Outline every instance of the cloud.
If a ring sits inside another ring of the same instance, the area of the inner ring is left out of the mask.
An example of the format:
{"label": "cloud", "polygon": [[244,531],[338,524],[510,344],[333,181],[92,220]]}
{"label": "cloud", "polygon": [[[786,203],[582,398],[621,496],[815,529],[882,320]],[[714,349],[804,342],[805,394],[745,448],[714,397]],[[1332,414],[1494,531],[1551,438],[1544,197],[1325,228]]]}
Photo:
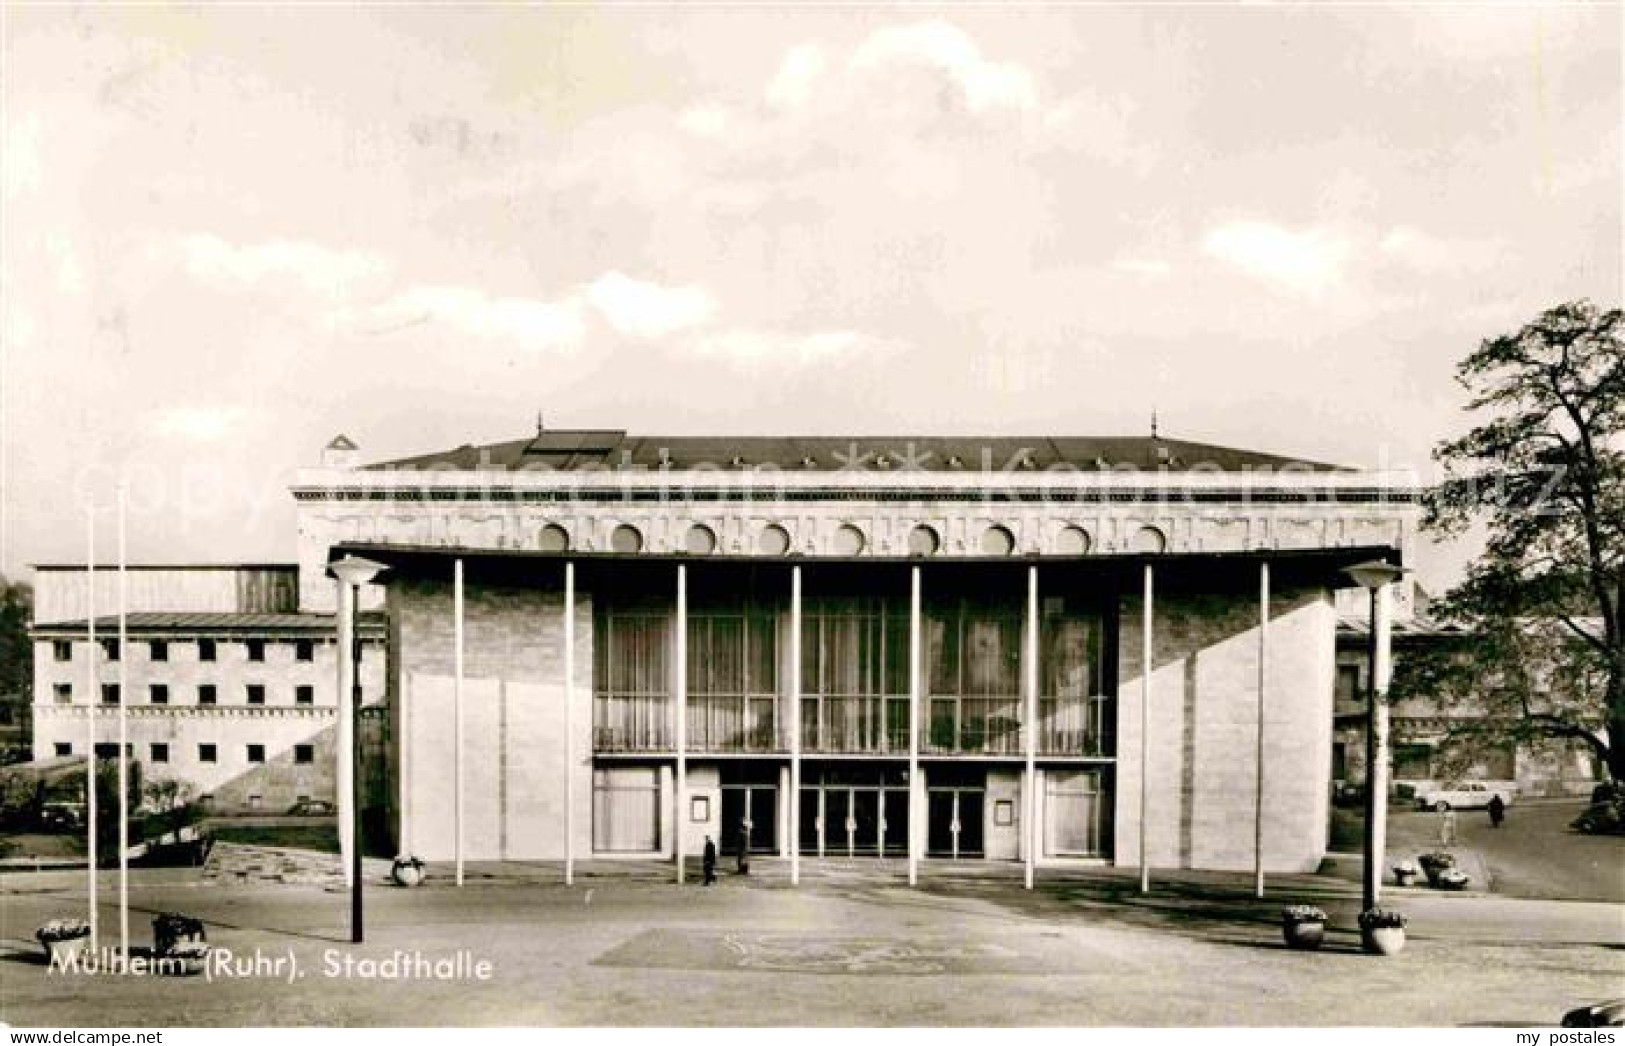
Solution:
{"label": "cloud", "polygon": [[158,413],[153,420],[153,426],[160,434],[200,441],[212,441],[224,437],[246,417],[247,411],[240,407],[231,406],[197,407],[171,407]]}
{"label": "cloud", "polygon": [[968,108],[977,114],[1000,108],[1032,110],[1038,107],[1038,90],[1033,75],[1019,64],[994,62],[984,58],[975,42],[959,28],[943,21],[934,20],[913,25],[889,28],[875,32],[856,49],[849,62],[851,68],[863,71],[922,65],[942,73],[960,88]]}
{"label": "cloud", "polygon": [[641,338],[658,338],[677,331],[701,325],[709,320],[715,310],[714,301],[698,287],[667,287],[634,279],[617,272],[609,272],[585,288],[585,298],[615,330],[624,335]]}
{"label": "cloud", "polygon": [[719,137],[727,132],[732,122],[731,115],[726,107],[718,104],[708,104],[691,107],[684,111],[679,120],[680,126],[685,130],[704,137]]}
{"label": "cloud", "polygon": [[823,74],[828,61],[823,51],[817,44],[805,43],[791,48],[784,56],[776,73],[766,90],[766,102],[774,108],[789,109],[800,107],[810,99],[814,82]]}
{"label": "cloud", "polygon": [[367,308],[341,310],[340,321],[364,329],[369,333],[384,333],[430,321],[441,323],[472,336],[489,339],[509,339],[535,349],[572,349],[584,339],[585,327],[579,303],[574,300],[558,302],[512,297],[494,298],[474,288],[441,285],[411,287],[381,304]]}
{"label": "cloud", "polygon": [[1348,242],[1321,230],[1296,231],[1264,222],[1236,222],[1214,228],[1205,236],[1204,247],[1208,254],[1255,277],[1299,293],[1319,295],[1341,279],[1349,253]]}
{"label": "cloud", "polygon": [[696,355],[714,357],[738,363],[814,363],[889,353],[897,347],[894,342],[853,330],[826,331],[802,334],[758,329],[734,329],[709,334],[695,340],[688,346]]}
{"label": "cloud", "polygon": [[181,237],[179,247],[185,268],[194,278],[208,283],[253,286],[274,278],[292,278],[314,291],[338,295],[346,294],[353,285],[386,274],[389,266],[381,256],[362,251],[332,248],[304,241],[276,240],[253,244],[234,244],[209,234],[196,234]]}
{"label": "cloud", "polygon": [[1439,237],[1414,228],[1401,226],[1391,229],[1380,242],[1380,249],[1384,256],[1418,272],[1430,275],[1454,272],[1475,272],[1494,267],[1502,260],[1506,248],[1500,241],[1455,239]]}
{"label": "cloud", "polygon": [[1164,279],[1172,274],[1172,266],[1161,259],[1126,257],[1114,260],[1111,264],[1112,269],[1152,279]]}

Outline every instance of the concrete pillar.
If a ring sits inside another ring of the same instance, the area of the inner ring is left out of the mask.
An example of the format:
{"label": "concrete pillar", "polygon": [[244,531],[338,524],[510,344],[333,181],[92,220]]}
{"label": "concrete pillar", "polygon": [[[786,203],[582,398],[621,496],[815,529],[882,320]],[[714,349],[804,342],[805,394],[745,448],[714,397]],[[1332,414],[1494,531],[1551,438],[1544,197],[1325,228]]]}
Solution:
{"label": "concrete pillar", "polygon": [[1265,893],[1264,852],[1265,739],[1265,724],[1267,681],[1268,633],[1270,618],[1270,567],[1267,560],[1261,560],[1259,581],[1260,589],[1257,685],[1256,770],[1255,803],[1255,895],[1261,899]]}
{"label": "concrete pillar", "polygon": [[1024,688],[1026,692],[1026,707],[1024,715],[1025,767],[1023,787],[1024,885],[1029,890],[1034,888],[1036,854],[1039,836],[1037,822],[1038,816],[1036,760],[1038,721],[1039,655],[1039,632],[1038,571],[1036,565],[1029,565],[1028,570],[1026,630],[1023,658]]}
{"label": "concrete pillar", "polygon": [[465,884],[465,834],[464,714],[465,638],[464,561],[459,558],[454,561],[453,584],[454,677],[453,697],[454,839],[455,881],[459,887]]}
{"label": "concrete pillar", "polygon": [[1369,647],[1371,675],[1368,688],[1367,785],[1366,863],[1363,876],[1363,906],[1370,909],[1380,902],[1383,866],[1385,861],[1387,800],[1390,770],[1388,690],[1391,676],[1391,583],[1371,590],[1371,628]]}
{"label": "concrete pillar", "polygon": [[919,761],[920,704],[923,685],[922,672],[921,567],[911,566],[910,580],[909,654],[910,660],[908,777],[910,818],[908,844],[908,881],[911,886],[917,885],[921,838],[925,813],[924,793],[921,787]]}
{"label": "concrete pillar", "polygon": [[564,876],[566,885],[573,885],[574,860],[574,777],[576,772],[573,738],[573,707],[575,699],[575,579],[574,562],[567,561],[564,565],[563,640],[564,648],[563,664],[564,672],[564,755],[565,849]]}
{"label": "concrete pillar", "polygon": [[686,795],[687,641],[687,591],[686,564],[678,563],[676,575],[676,619],[675,624],[676,696],[676,779],[674,791],[675,807],[674,851],[676,866],[676,881],[680,884],[684,882],[684,837],[687,822]]}
{"label": "concrete pillar", "polygon": [[788,804],[789,814],[788,837],[792,886],[800,883],[800,859],[799,836],[802,767],[801,760],[802,727],[801,722],[802,624],[802,576],[800,564],[791,567],[789,724],[789,744],[791,756]]}
{"label": "concrete pillar", "polygon": [[1139,832],[1140,893],[1149,893],[1150,877],[1148,853],[1148,799],[1150,775],[1151,680],[1154,667],[1152,634],[1154,585],[1152,564],[1148,561],[1143,568],[1141,686],[1141,725]]}

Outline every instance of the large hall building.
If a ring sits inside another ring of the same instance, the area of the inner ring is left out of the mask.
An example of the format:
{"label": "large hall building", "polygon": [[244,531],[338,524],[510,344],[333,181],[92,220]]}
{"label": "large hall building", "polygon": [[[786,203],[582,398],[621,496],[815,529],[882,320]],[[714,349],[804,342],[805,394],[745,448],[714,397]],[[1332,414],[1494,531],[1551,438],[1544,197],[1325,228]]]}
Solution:
{"label": "large hall building", "polygon": [[363,600],[383,610],[389,634],[387,780],[377,800],[400,848],[431,861],[696,856],[706,842],[780,856],[1014,860],[1032,867],[1083,861],[1200,869],[1313,870],[1326,850],[1337,657],[1335,591],[1350,584],[1341,569],[1377,557],[1402,565],[1414,559],[1418,494],[1412,479],[1164,438],[646,438],[616,430],[540,430],[524,439],[360,466],[347,442],[297,479],[300,613],[332,614],[337,593],[328,562],[355,555],[386,567]]}

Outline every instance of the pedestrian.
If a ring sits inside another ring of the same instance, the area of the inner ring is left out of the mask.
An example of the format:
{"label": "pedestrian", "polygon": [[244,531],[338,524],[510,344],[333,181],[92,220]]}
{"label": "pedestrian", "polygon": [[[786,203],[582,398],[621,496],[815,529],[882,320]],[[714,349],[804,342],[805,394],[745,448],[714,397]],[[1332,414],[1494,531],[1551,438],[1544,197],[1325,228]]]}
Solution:
{"label": "pedestrian", "polygon": [[702,857],[703,879],[703,885],[708,886],[713,885],[716,881],[717,848],[714,842],[710,836],[706,836]]}
{"label": "pedestrian", "polygon": [[1490,800],[1487,808],[1492,828],[1499,828],[1505,816],[1506,805],[1499,794],[1494,794]]}
{"label": "pedestrian", "polygon": [[1457,824],[1455,811],[1447,808],[1442,814],[1439,829],[1439,846],[1448,847],[1455,845],[1457,837]]}
{"label": "pedestrian", "polygon": [[740,875],[748,875],[750,870],[748,854],[750,842],[750,835],[752,823],[748,818],[741,822],[737,870]]}

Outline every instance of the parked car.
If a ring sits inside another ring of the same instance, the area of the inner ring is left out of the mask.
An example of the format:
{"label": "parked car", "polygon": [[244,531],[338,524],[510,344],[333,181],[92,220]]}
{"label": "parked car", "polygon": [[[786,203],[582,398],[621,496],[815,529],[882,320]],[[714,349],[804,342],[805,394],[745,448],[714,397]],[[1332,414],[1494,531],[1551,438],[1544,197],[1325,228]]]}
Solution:
{"label": "parked car", "polygon": [[1416,793],[1416,802],[1419,807],[1436,811],[1481,808],[1487,807],[1493,797],[1498,796],[1506,807],[1512,805],[1514,798],[1514,789],[1506,785],[1484,782],[1471,781],[1419,788]]}
{"label": "parked car", "polygon": [[54,800],[43,803],[40,819],[42,826],[48,831],[64,831],[83,827],[85,820],[85,808],[83,804],[75,802]]}
{"label": "parked car", "polygon": [[1566,1013],[1561,1020],[1561,1027],[1618,1027],[1625,1026],[1625,997],[1577,1008]]}
{"label": "parked car", "polygon": [[336,812],[336,807],[332,802],[321,800],[313,800],[305,799],[297,802],[287,810],[287,814],[294,816],[333,816]]}

